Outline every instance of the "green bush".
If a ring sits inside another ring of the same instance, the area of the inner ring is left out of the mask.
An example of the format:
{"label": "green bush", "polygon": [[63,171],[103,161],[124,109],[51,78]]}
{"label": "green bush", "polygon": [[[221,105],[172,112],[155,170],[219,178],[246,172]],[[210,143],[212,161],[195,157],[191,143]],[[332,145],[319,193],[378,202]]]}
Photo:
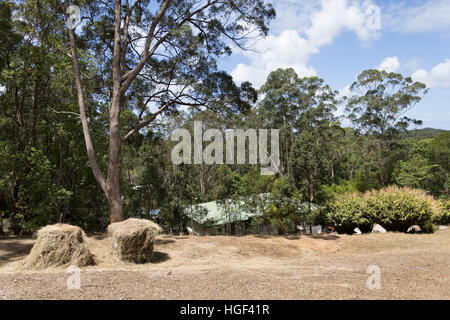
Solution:
{"label": "green bush", "polygon": [[434,233],[436,231],[436,227],[431,221],[427,221],[424,225],[421,230],[423,231],[421,232],[428,233]]}
{"label": "green bush", "polygon": [[336,227],[339,232],[351,233],[355,227],[359,227],[363,231],[369,231],[371,226],[375,223],[382,225],[387,231],[394,231],[405,232],[413,225],[419,225],[424,232],[433,232],[434,229],[430,226],[441,214],[442,210],[438,202],[421,190],[407,188],[389,187],[378,191],[371,191],[364,194],[356,193],[342,195],[329,203],[327,207],[327,218],[329,223]]}
{"label": "green bush", "polygon": [[337,228],[338,232],[343,233],[352,233],[355,227],[366,230],[370,229],[371,219],[367,214],[366,203],[358,193],[354,193],[352,194],[346,194],[336,198],[328,204],[326,211],[326,216],[329,224],[330,224]]}
{"label": "green bush", "polygon": [[450,201],[448,200],[442,200],[439,202],[440,208],[440,212],[435,215],[433,221],[435,224],[442,225],[446,225],[450,224]]}

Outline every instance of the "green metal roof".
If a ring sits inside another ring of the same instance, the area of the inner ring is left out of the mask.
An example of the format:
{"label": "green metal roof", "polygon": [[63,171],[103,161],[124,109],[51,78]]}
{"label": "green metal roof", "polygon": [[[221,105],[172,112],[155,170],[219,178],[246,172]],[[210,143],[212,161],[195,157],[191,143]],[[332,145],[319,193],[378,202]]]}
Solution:
{"label": "green metal roof", "polygon": [[198,223],[209,225],[223,225],[231,222],[242,221],[246,221],[256,214],[244,209],[244,201],[235,201],[227,199],[222,201],[213,201],[184,207],[183,212],[184,214]]}
{"label": "green metal roof", "polygon": [[[192,205],[185,206],[183,209],[184,214],[191,219],[200,224],[204,224],[208,226],[223,225],[231,222],[244,221],[248,220],[252,217],[259,214],[257,209],[253,210],[249,209],[251,206],[250,197],[246,198],[247,199],[235,200],[227,199],[219,201],[214,201]],[[308,203],[304,202],[299,204],[299,210],[307,210],[308,206]],[[269,193],[254,195],[264,200],[269,198]],[[310,209],[315,210],[319,208],[317,205],[312,204]]]}

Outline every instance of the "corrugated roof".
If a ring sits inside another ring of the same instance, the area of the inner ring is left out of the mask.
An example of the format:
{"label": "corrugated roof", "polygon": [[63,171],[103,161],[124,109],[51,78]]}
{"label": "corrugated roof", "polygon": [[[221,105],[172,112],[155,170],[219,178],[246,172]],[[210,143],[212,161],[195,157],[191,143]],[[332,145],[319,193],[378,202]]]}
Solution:
{"label": "corrugated roof", "polygon": [[[184,207],[183,212],[186,216],[198,223],[211,226],[216,225],[223,225],[232,222],[249,220],[249,219],[258,214],[254,211],[248,210],[248,204],[246,205],[246,201],[242,200],[237,200],[225,199],[225,200],[202,203]],[[299,210],[307,210],[308,204],[304,202],[299,204]],[[268,193],[256,195],[259,197],[267,199],[270,194]],[[310,209],[314,210],[318,208],[318,206],[312,204]]]}
{"label": "corrugated roof", "polygon": [[185,207],[183,211],[184,214],[198,223],[209,225],[221,225],[238,221],[245,221],[254,216],[256,214],[243,209],[244,201],[233,201],[228,199],[223,201],[214,201],[188,206]]}

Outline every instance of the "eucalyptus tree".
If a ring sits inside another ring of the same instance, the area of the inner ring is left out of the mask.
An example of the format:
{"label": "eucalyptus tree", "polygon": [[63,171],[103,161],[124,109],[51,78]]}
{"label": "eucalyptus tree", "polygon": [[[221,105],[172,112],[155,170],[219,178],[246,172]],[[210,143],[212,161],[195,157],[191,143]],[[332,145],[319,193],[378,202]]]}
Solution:
{"label": "eucalyptus tree", "polygon": [[415,82],[410,78],[406,78],[399,74],[376,70],[364,70],[357,78],[350,88],[352,95],[349,99],[346,109],[348,113],[348,117],[353,123],[362,133],[370,135],[376,138],[377,156],[376,158],[379,169],[379,179],[382,187],[388,183],[388,178],[386,174],[386,166],[389,149],[400,133],[406,131],[411,124],[420,125],[421,121],[410,118],[405,115],[411,108],[421,100],[422,96],[428,92],[427,88],[423,83]]}
{"label": "eucalyptus tree", "polygon": [[[89,229],[97,227],[95,214],[103,210],[105,201],[97,196],[98,188],[86,163],[83,138],[79,126],[79,115],[74,112],[77,106],[73,99],[75,88],[66,73],[70,63],[66,56],[60,54],[63,42],[59,34],[54,32],[61,23],[51,12],[48,1],[0,1],[0,83],[5,89],[0,95],[0,153],[2,160],[0,167],[0,192],[7,200],[7,208],[1,208],[13,221],[17,231],[31,231],[40,226],[64,220],[69,220],[74,223],[84,223]],[[103,127],[91,124],[94,139],[104,134]],[[104,145],[97,145],[97,150],[103,155]],[[96,79],[85,84],[90,88]],[[89,71],[83,70],[85,75],[90,76]]]}
{"label": "eucalyptus tree", "polygon": [[316,130],[312,131],[303,131],[295,140],[290,158],[290,163],[294,180],[298,189],[306,191],[306,198],[310,204],[314,202],[318,187],[321,183],[326,175],[327,169],[326,159],[324,156],[324,149],[321,144],[320,133]]}
{"label": "eucalyptus tree", "polygon": [[263,125],[280,129],[281,135],[280,149],[282,161],[281,168],[281,174],[290,173],[289,160],[292,146],[295,140],[295,136],[305,131],[320,127],[324,129],[337,122],[333,113],[336,109],[337,101],[337,92],[332,90],[323,80],[317,77],[312,77],[300,78],[292,68],[286,69],[279,69],[270,73],[265,84],[261,87],[260,92],[263,96],[259,106],[259,112]]}
{"label": "eucalyptus tree", "polygon": [[[76,17],[69,1],[56,0],[48,3],[55,3],[54,13],[65,17],[69,27],[67,32],[80,115],[89,162],[95,177],[107,197],[111,222],[123,220],[123,200],[121,196],[119,164],[122,144],[134,134],[149,125],[160,115],[175,112],[182,106],[201,109],[210,108],[219,112],[225,109],[237,112],[249,107],[245,92],[249,85],[237,87],[230,76],[218,70],[216,60],[222,56],[231,53],[231,44],[245,49],[245,41],[250,37],[268,34],[267,22],[276,15],[273,8],[260,0],[162,0],[154,2],[147,0],[75,1],[71,4],[80,6],[81,18],[80,29],[75,29]],[[86,112],[86,101],[90,98],[85,95],[85,84],[83,72],[85,68],[97,71],[103,87],[95,98],[97,103],[107,103],[109,143],[107,173],[103,173],[99,165],[91,136],[89,118]],[[121,112],[128,109],[137,114],[135,123],[131,125],[121,124]]]}

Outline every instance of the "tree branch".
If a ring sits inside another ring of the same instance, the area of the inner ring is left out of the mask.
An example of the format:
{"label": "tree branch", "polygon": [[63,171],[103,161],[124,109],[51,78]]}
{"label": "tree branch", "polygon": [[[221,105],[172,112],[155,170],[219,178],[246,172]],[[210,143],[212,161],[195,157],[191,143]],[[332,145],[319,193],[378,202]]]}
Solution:
{"label": "tree branch", "polygon": [[172,99],[155,112],[149,119],[139,124],[131,130],[122,138],[122,142],[123,142],[127,139],[133,134],[151,123],[156,117],[164,111],[171,105],[177,101],[174,99]]}

